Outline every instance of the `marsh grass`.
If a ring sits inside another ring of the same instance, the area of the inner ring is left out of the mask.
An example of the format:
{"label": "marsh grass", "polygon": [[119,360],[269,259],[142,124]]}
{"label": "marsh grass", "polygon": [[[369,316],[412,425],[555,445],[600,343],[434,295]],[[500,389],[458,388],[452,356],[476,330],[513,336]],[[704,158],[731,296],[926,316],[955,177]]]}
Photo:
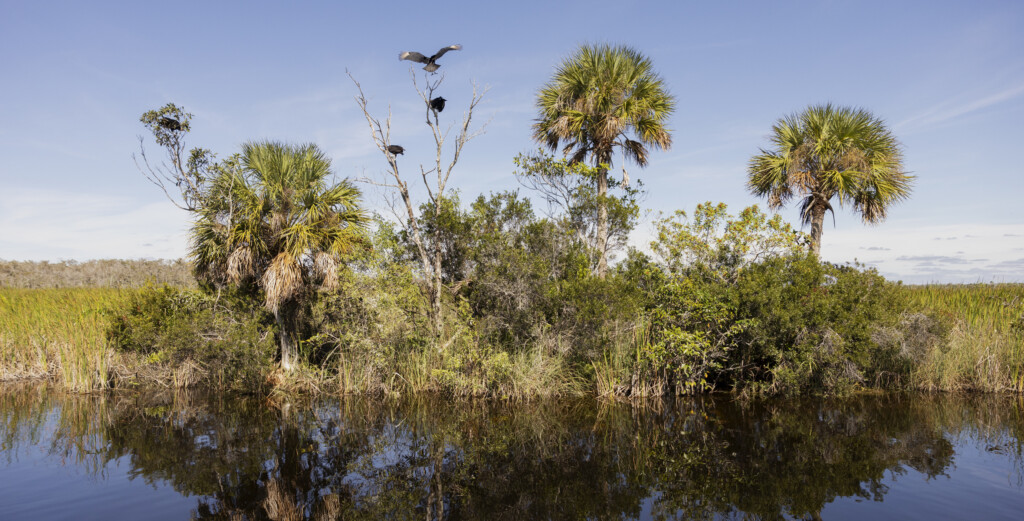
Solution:
{"label": "marsh grass", "polygon": [[904,288],[912,304],[924,309],[950,328],[945,341],[937,344],[922,354],[912,371],[915,387],[927,390],[957,391],[962,390],[1024,392],[1024,284],[971,284],[967,285],[941,285],[909,286]]}
{"label": "marsh grass", "polygon": [[636,382],[637,377],[634,373],[635,368],[639,367],[639,353],[650,346],[650,322],[642,316],[625,331],[615,331],[609,346],[593,364],[596,392],[597,396],[607,396],[626,395],[631,388]]}
{"label": "marsh grass", "polygon": [[33,377],[49,377],[57,379],[70,391],[81,392],[106,388],[109,384],[110,371],[116,357],[106,341],[107,312],[122,301],[129,290],[106,288],[46,289],[24,289],[2,288],[0,294],[0,380]]}
{"label": "marsh grass", "polygon": [[[636,385],[634,373],[638,349],[650,342],[650,328],[644,322],[615,325],[608,344],[584,368],[568,359],[564,338],[547,333],[514,350],[491,348],[460,324],[453,323],[440,340],[335,352],[324,367],[306,367],[292,375],[267,375],[267,382],[285,392],[311,393],[372,394],[397,396],[436,391],[465,396],[498,396],[517,400],[534,396],[562,396],[593,392],[600,396],[616,395]],[[0,288],[0,380],[48,377],[73,393],[104,389],[130,366],[134,376],[147,365],[111,348],[106,337],[111,310],[118,309],[135,290],[104,288],[48,289]],[[897,387],[939,391],[1024,392],[1024,284],[903,286],[903,290],[914,308],[926,313],[935,324],[942,324],[943,334],[914,354],[909,377]],[[177,369],[168,385],[183,386],[202,378],[202,367],[187,363]]]}

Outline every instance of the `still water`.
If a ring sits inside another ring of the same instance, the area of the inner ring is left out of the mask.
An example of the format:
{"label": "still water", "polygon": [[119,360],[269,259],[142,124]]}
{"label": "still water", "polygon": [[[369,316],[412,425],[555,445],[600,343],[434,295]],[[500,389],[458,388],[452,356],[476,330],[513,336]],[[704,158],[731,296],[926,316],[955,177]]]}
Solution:
{"label": "still water", "polygon": [[547,400],[516,404],[424,398],[400,400],[229,397],[186,392],[67,395],[38,385],[0,388],[0,520],[99,519],[325,520],[330,519],[836,519],[1024,519],[1024,402],[1020,397],[907,395],[743,402],[719,396],[636,405],[588,400]]}

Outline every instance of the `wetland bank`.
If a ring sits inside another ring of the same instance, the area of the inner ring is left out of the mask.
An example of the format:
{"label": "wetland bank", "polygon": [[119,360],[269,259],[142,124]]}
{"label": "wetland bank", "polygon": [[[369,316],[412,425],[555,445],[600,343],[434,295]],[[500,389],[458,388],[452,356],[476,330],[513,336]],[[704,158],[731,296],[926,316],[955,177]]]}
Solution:
{"label": "wetland bank", "polygon": [[[867,267],[823,262],[819,255],[825,215],[845,203],[868,224],[880,223],[894,204],[909,197],[916,178],[902,166],[903,149],[883,120],[863,109],[823,104],[780,118],[772,128],[771,148],[749,158],[746,189],[776,210],[797,201],[807,234],[754,205],[737,211],[711,201],[655,218],[649,248],[629,248],[629,238],[642,219],[643,184],[611,170],[613,155],[644,168],[652,151],[673,145],[667,122],[677,103],[648,58],[628,46],[582,45],[538,92],[533,138],[543,149],[516,156],[514,176],[524,188],[463,197],[452,177],[465,145],[481,133],[472,116],[487,90],[474,88],[460,121],[438,104],[445,76],[412,76],[433,141],[391,143],[391,112],[372,106],[356,76],[349,75],[382,170],[375,179],[337,179],[329,157],[317,145],[252,140],[228,157],[188,144],[194,116],[172,102],[143,114],[141,120],[165,158],[150,163],[142,139],[136,165],[189,216],[189,261],[0,264],[0,373],[3,379],[45,382],[0,390],[4,465],[1,518],[379,519],[563,519],[963,517],[1013,518],[1021,512],[1021,394],[1024,389],[1024,285],[1012,284],[908,287]],[[371,214],[359,186],[383,187],[394,215]],[[431,158],[412,175],[400,166],[418,150]]]}
{"label": "wetland bank", "polygon": [[[247,323],[189,287],[130,286],[122,288],[0,289],[0,318],[5,376],[24,381],[0,386],[0,519],[124,518],[171,519],[776,519],[1016,519],[1024,505],[1022,443],[1024,408],[1011,365],[1001,365],[1017,339],[1010,304],[1021,286],[887,287],[902,301],[931,311],[893,322],[921,336],[903,341],[927,348],[896,377],[852,381],[845,387],[807,387],[803,394],[739,385],[730,393],[693,392],[652,396],[607,384],[636,385],[637,346],[650,345],[650,335],[631,333],[626,356],[605,354],[587,363],[566,359],[561,373],[497,371],[495,365],[463,366],[462,383],[453,386],[451,358],[385,351],[364,362],[347,350],[285,376],[276,368],[270,330]],[[151,338],[153,350],[136,352],[118,347],[119,324],[134,311],[137,338]],[[253,334],[254,343],[229,346],[212,335]],[[548,367],[513,351],[505,360],[541,371]],[[950,319],[946,328],[919,328],[915,321]],[[251,359],[255,342],[265,342],[263,366]],[[564,377],[549,387],[522,382]],[[621,363],[620,373],[598,371]],[[162,320],[144,322],[148,312]]]}

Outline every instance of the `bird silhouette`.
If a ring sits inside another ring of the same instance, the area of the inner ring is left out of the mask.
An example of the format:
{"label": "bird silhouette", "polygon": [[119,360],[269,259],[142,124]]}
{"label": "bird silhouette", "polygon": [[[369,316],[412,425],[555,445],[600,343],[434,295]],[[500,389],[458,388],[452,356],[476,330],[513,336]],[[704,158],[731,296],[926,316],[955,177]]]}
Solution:
{"label": "bird silhouette", "polygon": [[446,99],[440,96],[430,100],[429,104],[431,109],[437,112],[442,112],[445,106]]}
{"label": "bird silhouette", "polygon": [[429,57],[417,52],[408,52],[408,51],[400,53],[399,58],[401,60],[408,60],[426,64],[423,69],[429,72],[434,72],[441,66],[435,63],[440,57],[450,50],[461,50],[462,46],[457,44],[441,48],[437,53]]}
{"label": "bird silhouette", "polygon": [[175,119],[168,117],[162,117],[158,120],[158,124],[162,127],[168,129],[172,131],[181,131],[181,125],[179,121]]}
{"label": "bird silhouette", "polygon": [[404,149],[402,146],[396,145],[390,145],[386,148],[388,152],[394,155],[404,154]]}

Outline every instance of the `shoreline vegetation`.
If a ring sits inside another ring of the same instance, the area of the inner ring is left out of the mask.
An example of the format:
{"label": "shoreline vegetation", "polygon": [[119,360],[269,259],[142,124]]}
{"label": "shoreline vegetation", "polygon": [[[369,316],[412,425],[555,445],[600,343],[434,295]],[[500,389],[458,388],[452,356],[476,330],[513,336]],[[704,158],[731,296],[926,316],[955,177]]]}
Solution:
{"label": "shoreline vegetation", "polygon": [[[155,386],[178,388],[200,386],[255,393],[286,392],[399,396],[426,393],[518,399],[542,396],[596,395],[634,398],[725,391],[741,394],[843,394],[877,389],[933,391],[1022,392],[1024,359],[1024,283],[902,286],[848,266],[837,269],[885,287],[892,301],[884,312],[899,314],[887,317],[845,317],[856,325],[845,332],[839,320],[801,356],[803,338],[760,363],[759,371],[747,370],[743,381],[727,375],[737,371],[728,352],[746,351],[752,359],[758,336],[737,334],[721,336],[718,343],[733,341],[721,356],[714,356],[715,345],[698,341],[699,334],[674,326],[672,333],[686,340],[671,358],[668,353],[675,346],[664,331],[673,314],[649,306],[632,320],[596,308],[584,328],[600,335],[558,334],[559,324],[533,329],[530,336],[505,344],[492,330],[494,320],[508,321],[508,316],[473,317],[465,302],[453,303],[441,337],[433,338],[428,322],[417,331],[415,303],[423,298],[410,274],[351,274],[335,292],[320,292],[313,314],[317,329],[304,332],[300,347],[303,363],[293,373],[282,372],[275,360],[274,324],[262,307],[249,305],[236,295],[209,295],[196,288],[153,283],[175,275],[176,263],[90,261],[71,266],[89,273],[103,266],[133,266],[133,276],[119,278],[123,287],[66,287],[85,280],[65,263],[4,262],[6,273],[22,273],[56,287],[19,288],[10,276],[0,291],[0,380],[48,379],[72,392]],[[703,312],[718,311],[721,317],[700,316],[726,332],[742,320],[766,322],[769,317],[723,319],[728,310],[721,303],[705,304]],[[824,283],[831,293],[855,293],[861,307],[870,299],[861,280],[859,291],[838,288],[842,280]],[[596,307],[624,297],[596,290],[584,299]],[[854,349],[855,337],[863,337],[868,345],[864,354]],[[621,262],[607,282],[624,276]],[[760,284],[759,294],[771,293],[770,285]]]}
{"label": "shoreline vegetation", "polygon": [[[411,76],[434,141],[392,143],[391,111],[377,118],[359,81],[349,73],[382,168],[375,179],[339,179],[317,145],[270,141],[248,142],[230,157],[186,144],[194,116],[171,102],[139,118],[165,157],[147,156],[143,139],[135,159],[140,172],[190,217],[189,262],[0,263],[0,374],[4,378],[47,376],[75,392],[153,384],[178,388],[204,385],[247,392],[296,391],[396,396],[428,392],[516,399],[587,394],[633,398],[728,391],[742,395],[839,395],[865,389],[1024,392],[1024,284],[906,287],[861,266],[823,263],[818,255],[826,214],[845,207],[870,224],[882,223],[891,207],[910,196],[916,178],[904,169],[902,146],[883,120],[863,109],[817,104],[775,121],[768,148],[749,159],[747,189],[775,211],[795,202],[808,235],[753,205],[731,215],[725,204],[708,202],[654,218],[655,236],[646,252],[629,246],[630,234],[642,220],[643,182],[631,179],[625,163],[644,168],[653,151],[672,147],[670,121],[677,102],[647,57],[626,45],[582,45],[538,92],[532,136],[541,149],[516,156],[514,175],[525,190],[494,192],[463,200],[453,176],[465,145],[485,130],[472,117],[488,88],[475,86],[461,119],[445,107],[443,75]],[[393,214],[386,217],[366,211],[357,183],[380,187]],[[29,290],[43,286],[116,286]]]}

